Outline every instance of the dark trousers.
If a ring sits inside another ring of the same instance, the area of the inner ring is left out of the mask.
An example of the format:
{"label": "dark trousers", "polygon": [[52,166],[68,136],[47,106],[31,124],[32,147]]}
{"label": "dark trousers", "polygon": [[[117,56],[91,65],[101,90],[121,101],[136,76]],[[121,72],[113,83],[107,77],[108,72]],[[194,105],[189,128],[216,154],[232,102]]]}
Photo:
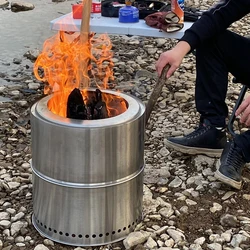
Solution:
{"label": "dark trousers", "polygon": [[[238,35],[229,31],[225,31],[217,37],[202,44],[196,51],[196,65],[197,73],[195,94],[195,98],[197,110],[201,115],[201,123],[204,119],[208,119],[212,125],[219,127],[225,127],[225,120],[228,115],[228,109],[225,101],[228,85],[228,72],[232,73],[236,78],[246,85],[250,85],[250,39]],[[243,133],[235,137],[235,143],[242,149],[247,162],[250,162],[250,131]]]}

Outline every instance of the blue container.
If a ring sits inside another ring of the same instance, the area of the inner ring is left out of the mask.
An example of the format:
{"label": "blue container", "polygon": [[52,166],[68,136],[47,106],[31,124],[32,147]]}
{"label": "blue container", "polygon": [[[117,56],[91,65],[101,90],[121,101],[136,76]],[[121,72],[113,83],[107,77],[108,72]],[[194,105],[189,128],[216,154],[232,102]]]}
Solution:
{"label": "blue container", "polygon": [[119,9],[119,22],[124,23],[132,23],[139,22],[139,11],[136,7],[132,6],[126,6]]}

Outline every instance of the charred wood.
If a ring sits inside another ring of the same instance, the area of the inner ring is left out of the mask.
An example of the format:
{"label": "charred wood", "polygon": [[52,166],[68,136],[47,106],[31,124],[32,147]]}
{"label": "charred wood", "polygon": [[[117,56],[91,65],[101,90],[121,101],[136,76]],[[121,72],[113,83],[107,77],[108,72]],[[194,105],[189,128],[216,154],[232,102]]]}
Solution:
{"label": "charred wood", "polygon": [[68,98],[67,107],[67,118],[86,120],[91,120],[109,118],[107,109],[106,104],[103,100],[102,96],[102,92],[98,89],[97,88],[95,92],[87,92],[86,100],[84,104],[84,99],[79,89],[75,88],[70,94]]}

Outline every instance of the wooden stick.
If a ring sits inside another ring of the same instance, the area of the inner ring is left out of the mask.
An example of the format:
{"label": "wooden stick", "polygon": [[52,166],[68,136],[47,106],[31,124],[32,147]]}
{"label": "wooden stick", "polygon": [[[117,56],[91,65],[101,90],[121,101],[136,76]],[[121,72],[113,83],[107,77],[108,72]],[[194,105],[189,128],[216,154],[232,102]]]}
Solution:
{"label": "wooden stick", "polygon": [[147,104],[146,107],[146,125],[148,121],[151,113],[160,94],[164,85],[166,82],[166,74],[170,67],[168,64],[163,68],[163,69],[161,74],[157,81],[155,86],[151,94]]}
{"label": "wooden stick", "polygon": [[[85,54],[90,55],[91,51],[90,53],[89,35],[90,31],[89,25],[90,21],[90,16],[91,10],[92,0],[83,0],[83,5],[82,16],[80,34],[80,43],[81,45],[85,45],[87,50]],[[84,60],[86,61],[81,61],[79,66],[80,68],[80,87],[79,85],[80,89],[81,89],[89,87],[88,68],[89,64],[89,60]]]}

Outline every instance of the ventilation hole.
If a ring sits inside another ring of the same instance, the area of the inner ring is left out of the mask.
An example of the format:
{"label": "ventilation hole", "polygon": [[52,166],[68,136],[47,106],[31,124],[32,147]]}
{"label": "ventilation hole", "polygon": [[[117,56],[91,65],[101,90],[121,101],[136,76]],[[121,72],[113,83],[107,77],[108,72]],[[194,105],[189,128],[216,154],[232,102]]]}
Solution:
{"label": "ventilation hole", "polygon": [[72,237],[76,237],[76,235],[74,234],[72,234]]}
{"label": "ventilation hole", "polygon": [[63,232],[60,231],[59,234],[62,235],[63,235]]}
{"label": "ventilation hole", "polygon": [[37,221],[39,223],[40,223],[38,219]]}
{"label": "ventilation hole", "polygon": [[52,231],[51,227],[50,229],[49,227],[49,231]]}
{"label": "ventilation hole", "polygon": [[126,227],[124,227],[123,230],[124,232],[126,229]]}
{"label": "ventilation hole", "polygon": [[57,230],[54,230],[54,233],[57,233]]}
{"label": "ventilation hole", "polygon": [[118,233],[122,232],[121,231],[121,229],[118,229]]}
{"label": "ventilation hole", "polygon": [[69,233],[65,233],[65,234],[68,238],[69,234]]}
{"label": "ventilation hole", "polygon": [[41,226],[43,226],[43,223],[40,223]]}
{"label": "ventilation hole", "polygon": [[44,225],[44,228],[47,229],[47,227],[48,226]]}
{"label": "ventilation hole", "polygon": [[115,233],[115,231],[112,231],[113,236]]}
{"label": "ventilation hole", "polygon": [[106,236],[109,236],[109,233],[106,233]]}
{"label": "ventilation hole", "polygon": [[103,234],[99,234],[99,237],[103,237]]}
{"label": "ventilation hole", "polygon": [[93,233],[92,238],[96,238],[96,235],[94,234]]}
{"label": "ventilation hole", "polygon": [[134,222],[131,224],[134,225],[136,223]]}
{"label": "ventilation hole", "polygon": [[85,235],[85,238],[89,238],[89,235]]}
{"label": "ventilation hole", "polygon": [[132,227],[130,226],[132,225],[128,225],[128,228]]}
{"label": "ventilation hole", "polygon": [[80,235],[77,236],[80,238],[84,237],[80,234]]}

